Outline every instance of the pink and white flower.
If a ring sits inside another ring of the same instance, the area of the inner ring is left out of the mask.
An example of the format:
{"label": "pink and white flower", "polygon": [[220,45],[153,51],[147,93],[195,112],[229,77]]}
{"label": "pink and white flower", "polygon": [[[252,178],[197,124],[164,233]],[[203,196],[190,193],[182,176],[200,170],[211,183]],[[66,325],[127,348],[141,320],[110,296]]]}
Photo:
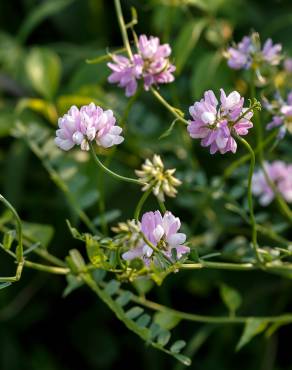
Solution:
{"label": "pink and white flower", "polygon": [[[158,210],[154,212],[148,212],[143,215],[139,228],[149,242],[158,249],[162,251],[162,253],[170,259],[172,258],[172,249],[175,249],[178,260],[185,254],[190,252],[190,248],[184,245],[186,238],[185,234],[178,232],[181,226],[180,219],[168,211],[162,216]],[[145,242],[143,238],[141,238],[137,246],[134,248],[126,252],[122,256],[124,259],[129,261],[136,258],[142,258],[147,265],[149,265],[154,252],[150,245]]]}
{"label": "pink and white flower", "polygon": [[117,83],[119,87],[125,88],[125,93],[127,97],[134,95],[137,89],[138,84],[138,80],[142,79],[144,83],[144,88],[147,92],[152,85],[166,84],[174,81],[173,73],[175,70],[175,66],[169,62],[171,51],[169,44],[160,44],[159,38],[151,36],[149,38],[145,35],[140,35],[137,47],[137,52],[133,54],[132,59],[119,55],[113,55],[112,58],[114,63],[110,62],[107,66],[113,71],[107,80],[111,83]]}
{"label": "pink and white flower", "polygon": [[275,99],[270,102],[266,99],[265,99],[263,104],[267,111],[269,111],[273,116],[272,121],[267,124],[266,129],[270,130],[274,128],[279,128],[278,138],[282,139],[285,135],[287,130],[292,134],[292,91],[290,91],[287,96],[285,101],[278,93],[275,95]]}
{"label": "pink and white flower", "polygon": [[220,105],[213,91],[209,90],[204,93],[204,98],[199,101],[194,103],[195,104],[188,109],[193,119],[189,121],[188,130],[191,137],[197,139],[201,139],[201,145],[204,147],[210,146],[210,153],[213,154],[218,151],[223,154],[229,151],[235,153],[237,149],[237,144],[233,136],[235,134],[241,136],[247,135],[249,129],[254,126],[250,120],[254,113],[243,107],[244,99],[237,91],[234,91],[227,96],[222,88],[221,88]]}
{"label": "pink and white flower", "polygon": [[101,107],[97,106],[93,103],[90,104],[79,109],[75,106],[72,106],[68,112],[63,117],[59,118],[58,123],[59,128],[56,132],[55,144],[63,150],[68,151],[76,145],[80,145],[81,149],[87,151],[89,150],[89,142],[95,141],[97,145],[106,148],[122,143],[124,139],[121,135],[122,131],[122,128],[116,125],[116,120],[111,110],[104,111]]}
{"label": "pink and white flower", "polygon": [[[264,165],[268,178],[273,182],[279,192],[288,203],[292,202],[292,164],[287,164],[281,161],[275,161],[271,163],[266,162]],[[259,197],[259,202],[262,206],[266,206],[271,203],[275,196],[274,192],[267,180],[263,170],[259,170],[253,175],[252,184],[252,190],[254,195]]]}
{"label": "pink and white flower", "polygon": [[230,68],[238,70],[241,69],[249,69],[253,66],[258,67],[265,63],[269,65],[274,66],[279,64],[282,58],[281,54],[282,48],[282,44],[273,44],[272,39],[267,39],[262,48],[258,34],[254,33],[250,36],[244,36],[242,40],[238,43],[229,48],[225,54],[228,60],[227,63]]}

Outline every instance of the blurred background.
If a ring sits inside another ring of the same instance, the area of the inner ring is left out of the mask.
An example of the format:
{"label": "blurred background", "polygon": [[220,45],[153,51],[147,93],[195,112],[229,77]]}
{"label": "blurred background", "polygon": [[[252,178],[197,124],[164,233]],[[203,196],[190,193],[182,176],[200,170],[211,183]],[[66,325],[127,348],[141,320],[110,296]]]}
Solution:
{"label": "blurred background", "polygon": [[[25,223],[25,234],[31,240],[41,240],[42,245],[62,259],[73,246],[83,251],[82,244],[72,239],[66,225],[67,218],[82,231],[88,230],[82,211],[86,212],[96,226],[100,226],[100,211],[103,207],[97,185],[104,181],[106,218],[110,226],[131,217],[140,193],[136,186],[126,185],[102,176],[87,154],[78,152],[62,153],[54,146],[53,139],[58,116],[63,115],[73,103],[79,106],[92,102],[110,108],[121,118],[128,102],[122,90],[107,83],[109,72],[105,62],[89,65],[86,60],[105,55],[107,51],[120,47],[122,43],[112,0],[0,0],[0,192],[16,207]],[[62,294],[66,286],[64,279],[25,269],[21,282],[0,292],[0,370],[53,370],[168,369],[179,370],[184,367],[164,354],[148,347],[125,328],[104,305],[86,288],[80,288],[64,299]],[[125,19],[131,20],[131,5],[137,9],[138,17],[137,34],[158,35],[163,42],[169,42],[173,50],[173,60],[177,67],[175,83],[160,88],[160,93],[174,105],[187,113],[188,108],[207,88],[231,90],[235,88],[245,95],[248,91],[244,76],[227,68],[222,52],[233,39],[238,41],[252,30],[258,31],[263,41],[269,37],[283,44],[286,55],[292,55],[292,0],[122,0]],[[161,140],[157,138],[171,125],[172,117],[149,93],[143,92],[131,108],[126,124],[126,139],[116,155],[111,150],[100,153],[113,169],[125,175],[133,175],[134,169],[155,152],[161,154],[167,166],[177,168],[177,174],[184,182],[178,197],[166,205],[184,221],[183,228],[201,254],[222,251],[234,261],[248,250],[249,230],[240,217],[226,209],[226,199],[219,194],[215,197],[207,191],[227,165],[245,152],[241,148],[237,154],[211,157],[207,151],[190,140],[182,127],[177,125],[170,136]],[[285,277],[257,272],[214,271],[181,272],[168,277],[160,288],[150,283],[134,286],[138,293],[148,292],[152,300],[190,312],[212,315],[225,315],[226,311],[219,294],[220,283],[228,284],[240,292],[243,302],[239,313],[245,315],[273,315],[292,311],[291,281]],[[175,329],[175,335],[190,341],[185,352],[193,358],[192,369],[209,370],[292,370],[291,349],[291,326],[282,327],[272,336],[259,336],[237,354],[234,349],[243,328],[233,325],[215,326],[183,322]],[[291,232],[273,205],[263,210],[257,204],[257,217],[268,227],[274,227],[288,237]],[[246,178],[247,166],[242,166],[227,184],[227,191],[233,200],[245,207],[243,183]],[[275,155],[291,162],[291,138],[280,143]],[[0,276],[14,273],[12,260],[0,251]],[[4,232],[8,215],[1,207],[0,232]],[[145,209],[156,209],[156,203],[150,200]],[[262,245],[271,245],[271,241],[261,238]]]}

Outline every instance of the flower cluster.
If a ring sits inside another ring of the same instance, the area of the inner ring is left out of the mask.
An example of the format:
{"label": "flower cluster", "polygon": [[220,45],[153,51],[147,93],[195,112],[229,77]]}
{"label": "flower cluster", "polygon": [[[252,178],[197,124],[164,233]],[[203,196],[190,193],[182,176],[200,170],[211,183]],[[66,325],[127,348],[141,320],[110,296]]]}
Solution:
{"label": "flower cluster", "polygon": [[259,203],[264,206],[265,206],[271,203],[275,196],[274,192],[272,188],[269,183],[269,181],[273,182],[277,190],[283,197],[287,202],[292,202],[292,164],[287,164],[281,161],[275,161],[271,163],[265,163],[264,166],[266,172],[266,176],[262,169],[258,171],[253,175],[252,186],[252,190],[254,194],[259,197]]}
{"label": "flower cluster", "polygon": [[151,86],[154,85],[169,83],[175,80],[172,73],[175,71],[175,66],[169,62],[169,58],[171,51],[169,44],[160,44],[159,38],[151,36],[148,39],[146,35],[141,35],[138,40],[137,51],[131,59],[120,55],[112,55],[112,62],[108,63],[108,67],[112,70],[112,73],[107,80],[111,83],[117,83],[119,87],[125,88],[125,93],[127,97],[134,95],[137,89],[137,80],[143,79],[144,83],[144,88],[147,92]]}
{"label": "flower cluster", "polygon": [[265,63],[272,66],[278,65],[280,62],[282,57],[281,54],[282,48],[281,44],[273,44],[271,39],[266,40],[262,49],[258,35],[254,33],[250,36],[245,36],[239,43],[234,45],[227,50],[226,55],[228,62],[227,62],[229,67],[236,70],[243,69],[248,69],[257,67]]}
{"label": "flower cluster", "polygon": [[67,151],[79,144],[82,150],[89,150],[89,142],[94,141],[95,140],[98,145],[104,148],[108,148],[114,145],[120,144],[125,139],[120,135],[122,132],[122,128],[116,125],[116,120],[111,110],[102,111],[104,110],[93,103],[89,104],[90,105],[82,106],[80,110],[75,106],[71,107],[67,114],[66,114],[58,120],[58,124],[59,128],[56,132],[55,142],[58,147],[66,151]]}
{"label": "flower cluster", "polygon": [[279,93],[276,94],[274,100],[270,102],[265,99],[263,104],[266,109],[273,115],[272,120],[267,126],[267,129],[270,130],[276,127],[280,128],[279,129],[279,133],[278,137],[283,138],[287,130],[292,134],[292,91],[290,91],[287,96],[287,99],[285,100],[281,97]]}
{"label": "flower cluster", "polygon": [[165,170],[164,165],[162,161],[160,156],[155,154],[153,157],[152,162],[150,159],[146,159],[145,163],[142,166],[142,170],[136,170],[136,175],[140,178],[142,183],[146,183],[142,189],[143,191],[147,191],[151,187],[153,190],[153,194],[161,201],[165,201],[165,195],[171,197],[175,197],[177,193],[176,187],[181,185],[181,181],[174,177],[175,169],[169,169]]}
{"label": "flower cluster", "polygon": [[162,216],[158,210],[154,212],[148,212],[143,215],[141,222],[138,223],[139,232],[132,228],[128,228],[128,231],[132,231],[132,241],[135,241],[135,246],[129,249],[127,252],[123,253],[122,258],[129,261],[138,258],[143,260],[146,266],[149,266],[151,261],[153,260],[154,252],[152,246],[161,251],[167,258],[172,259],[172,250],[175,249],[177,259],[180,259],[184,254],[189,253],[190,248],[184,245],[186,239],[186,235],[178,232],[181,226],[180,219],[168,211]]}
{"label": "flower cluster", "polygon": [[200,102],[196,102],[188,109],[193,119],[189,121],[188,130],[191,137],[201,139],[201,144],[204,148],[210,146],[210,153],[213,154],[218,151],[223,154],[229,151],[235,153],[237,149],[237,144],[233,136],[234,135],[244,136],[248,134],[248,130],[254,126],[250,120],[253,115],[252,109],[243,108],[244,100],[237,91],[234,91],[227,96],[222,88],[221,90],[220,105],[218,107],[218,102],[213,91],[211,90],[205,92],[204,97]]}

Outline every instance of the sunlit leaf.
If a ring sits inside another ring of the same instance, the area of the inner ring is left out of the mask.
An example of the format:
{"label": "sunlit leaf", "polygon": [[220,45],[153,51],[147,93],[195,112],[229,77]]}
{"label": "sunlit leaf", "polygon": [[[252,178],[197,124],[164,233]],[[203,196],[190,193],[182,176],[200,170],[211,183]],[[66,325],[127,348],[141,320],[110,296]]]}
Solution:
{"label": "sunlit leaf", "polygon": [[154,316],[154,320],[158,325],[164,329],[168,329],[169,330],[177,326],[180,321],[180,318],[174,314],[170,312],[157,312]]}
{"label": "sunlit leaf", "polygon": [[60,80],[61,72],[61,63],[59,58],[57,54],[50,49],[43,48],[37,47],[39,48],[33,48],[29,53],[26,59],[26,69],[27,75],[33,88],[41,95],[46,99],[51,100],[54,96],[58,88]]}
{"label": "sunlit leaf", "polygon": [[242,302],[242,300],[241,296],[238,291],[231,287],[227,285],[222,283],[221,285],[220,283],[220,294],[223,301],[226,306],[229,310],[231,314],[234,314],[236,311],[240,306]]}
{"label": "sunlit leaf", "polygon": [[252,338],[265,330],[268,324],[268,322],[264,320],[250,318],[252,319],[248,319],[245,325],[243,332],[239,341],[236,347],[237,352],[238,351],[244,346],[248,343],[249,343]]}

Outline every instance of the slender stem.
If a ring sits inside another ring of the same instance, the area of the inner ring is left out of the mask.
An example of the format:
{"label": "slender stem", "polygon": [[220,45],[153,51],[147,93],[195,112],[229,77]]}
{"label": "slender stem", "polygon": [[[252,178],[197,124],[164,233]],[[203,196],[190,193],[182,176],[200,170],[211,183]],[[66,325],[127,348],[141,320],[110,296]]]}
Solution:
{"label": "slender stem", "polygon": [[137,184],[141,186],[142,185],[143,185],[140,180],[132,178],[125,177],[118,174],[114,172],[109,169],[101,162],[97,156],[93,146],[92,143],[89,143],[91,152],[94,159],[97,165],[105,172],[111,176],[119,180],[123,181]]}
{"label": "slender stem", "polygon": [[183,264],[179,267],[182,269],[200,269],[204,268],[213,269],[234,270],[252,270],[257,269],[257,267],[251,263],[246,263],[240,264],[221,262],[212,262],[202,261],[198,263],[189,263]]}
{"label": "slender stem", "polygon": [[24,266],[29,268],[33,269],[50,273],[54,274],[65,275],[69,274],[71,269],[63,267],[51,266],[41,264],[25,260],[24,262]]}
{"label": "slender stem", "polygon": [[[261,123],[259,118],[259,114],[257,110],[255,110],[254,113],[254,119],[256,131],[257,140],[257,144],[260,145],[262,142],[262,138],[263,136]],[[251,71],[250,91],[251,99],[253,99],[253,101],[256,97],[256,90],[255,85],[256,75],[254,70]],[[263,161],[263,150],[262,146],[259,146],[258,157],[261,164]]]}
{"label": "slender stem", "polygon": [[12,213],[16,221],[16,227],[18,243],[16,250],[16,255],[15,255],[17,262],[16,274],[12,277],[6,277],[0,278],[1,283],[2,282],[15,282],[20,280],[23,268],[24,263],[23,252],[23,239],[22,226],[20,218],[17,212],[13,206],[0,194],[0,202],[4,203],[4,204]]}
{"label": "slender stem", "polygon": [[115,0],[115,7],[119,25],[123,41],[123,43],[127,51],[129,58],[132,59],[133,57],[129,41],[126,27],[122,11],[121,7],[120,0]]}
{"label": "slender stem", "polygon": [[179,120],[185,124],[187,125],[190,123],[185,119],[183,117],[183,113],[178,113],[179,110],[173,107],[159,94],[157,90],[152,87],[151,86],[150,90],[152,93],[163,106],[169,111]]}
{"label": "slender stem", "polygon": [[139,221],[139,217],[140,217],[141,210],[145,202],[151,193],[153,188],[154,187],[149,187],[149,189],[148,189],[144,192],[137,205],[134,213],[134,217],[136,221]]}
{"label": "slender stem", "polygon": [[[42,248],[36,248],[38,249],[34,249],[31,251],[49,262],[61,267],[63,267],[66,265],[65,264],[62,260],[55,256],[49,253],[46,249]],[[24,234],[23,237],[23,243],[24,247],[30,248],[32,243],[36,241],[31,238],[30,238]],[[4,232],[8,231],[8,227],[7,229],[5,226],[0,225],[0,231]],[[1,248],[1,244],[0,242],[0,246]]]}
{"label": "slender stem", "polygon": [[159,200],[160,199],[157,199],[158,201],[159,206],[163,214],[164,213],[167,211],[167,210],[164,202]]}
{"label": "slender stem", "polygon": [[220,316],[212,316],[193,314],[173,309],[160,304],[135,295],[132,295],[132,301],[133,301],[155,311],[171,313],[176,316],[183,320],[216,324],[243,324],[247,322],[252,319],[256,319],[273,323],[275,322],[288,323],[292,322],[292,314],[285,314],[278,316],[254,317],[246,317],[242,316],[232,317],[228,316],[224,317]]}
{"label": "slender stem", "polygon": [[[223,175],[224,180],[225,180],[232,175],[231,174],[235,171],[235,169],[243,164],[249,160],[251,156],[250,153],[247,154],[241,157],[226,168]],[[270,145],[270,144],[275,138],[277,134],[276,132],[272,132],[264,141],[258,144],[254,151],[255,155],[256,154],[262,149],[262,150],[268,146]]]}
{"label": "slender stem", "polygon": [[[132,293],[131,297],[131,301],[141,305],[155,311],[162,312],[170,313],[177,317],[187,321],[200,322],[215,324],[244,324],[252,319],[260,320],[272,323],[279,322],[287,324],[288,323],[292,323],[292,314],[289,313],[277,316],[237,316],[233,317],[227,316],[213,316],[194,314],[176,310],[158,303],[151,301],[147,299],[143,296],[138,296]],[[98,294],[101,288],[105,286],[101,281],[100,286],[94,280],[83,274],[82,276],[81,276],[83,280],[92,290]],[[122,294],[125,290],[119,289],[117,293]]]}
{"label": "slender stem", "polygon": [[27,137],[25,139],[27,144],[35,155],[39,158],[47,172],[49,173],[51,179],[57,186],[65,195],[70,205],[77,214],[82,222],[87,226],[90,231],[96,234],[98,231],[85,212],[81,209],[69,190],[68,186],[58,173],[52,166],[50,162],[43,156],[42,152],[38,146]]}
{"label": "slender stem", "polygon": [[16,252],[17,260],[19,262],[23,260],[23,239],[22,226],[20,218],[17,212],[13,206],[0,194],[0,201],[5,204],[5,205],[13,214],[16,221],[16,228],[17,234],[18,244]]}
{"label": "slender stem", "polygon": [[250,221],[252,229],[252,244],[255,255],[257,260],[259,264],[262,264],[262,260],[258,250],[257,235],[257,230],[253,207],[252,188],[252,179],[254,171],[255,165],[255,156],[253,151],[251,147],[246,140],[239,136],[237,136],[238,140],[244,145],[249,152],[250,154],[250,165],[248,179],[248,202],[250,217]]}
{"label": "slender stem", "polygon": [[100,216],[101,224],[101,228],[104,235],[107,235],[108,233],[108,227],[107,222],[105,216],[105,201],[104,182],[104,173],[102,169],[100,167],[99,169],[98,183],[99,197],[98,201]]}
{"label": "slender stem", "polygon": [[62,260],[46,251],[47,250],[41,249],[34,249],[33,252],[44,259],[60,267],[62,267],[66,266],[64,262]]}

